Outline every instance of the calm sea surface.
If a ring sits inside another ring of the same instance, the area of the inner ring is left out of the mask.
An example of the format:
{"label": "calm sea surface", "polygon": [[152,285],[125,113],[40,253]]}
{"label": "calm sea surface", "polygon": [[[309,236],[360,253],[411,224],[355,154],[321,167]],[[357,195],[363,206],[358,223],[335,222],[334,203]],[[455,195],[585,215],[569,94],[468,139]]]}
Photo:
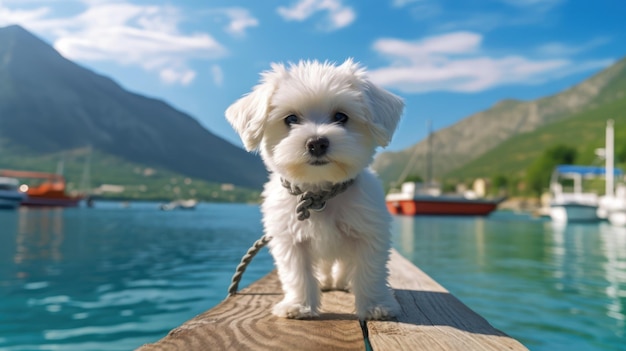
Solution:
{"label": "calm sea surface", "polygon": [[[194,211],[159,212],[157,203],[132,203],[128,209],[117,203],[97,203],[94,209],[0,211],[0,350],[130,350],[163,337],[171,329],[224,299],[232,274],[242,255],[261,234],[259,206],[223,204],[202,204]],[[603,224],[556,227],[549,222],[507,213],[496,213],[487,218],[396,217],[393,226],[395,245],[398,250],[495,326],[516,338],[533,350],[626,350],[626,229]],[[247,270],[242,284],[246,285],[266,274],[273,267],[271,258],[264,248]]]}

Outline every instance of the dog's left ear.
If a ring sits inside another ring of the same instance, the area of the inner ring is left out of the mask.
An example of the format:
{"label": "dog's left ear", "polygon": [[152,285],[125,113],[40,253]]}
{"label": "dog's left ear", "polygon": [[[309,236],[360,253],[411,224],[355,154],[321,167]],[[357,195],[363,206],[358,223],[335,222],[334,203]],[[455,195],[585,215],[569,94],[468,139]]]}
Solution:
{"label": "dog's left ear", "polygon": [[373,135],[378,145],[384,147],[388,145],[400,119],[403,112],[404,106],[403,100],[399,97],[375,85],[367,79],[365,79],[362,86],[365,102],[368,106],[369,110],[371,123],[370,128]]}

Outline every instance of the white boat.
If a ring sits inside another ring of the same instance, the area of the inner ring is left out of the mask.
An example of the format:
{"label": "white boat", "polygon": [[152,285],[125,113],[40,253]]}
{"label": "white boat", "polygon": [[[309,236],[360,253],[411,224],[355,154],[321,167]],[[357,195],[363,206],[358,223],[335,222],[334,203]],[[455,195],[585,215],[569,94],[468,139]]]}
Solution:
{"label": "white boat", "polygon": [[[571,165],[559,165],[555,169],[552,175],[550,186],[552,197],[550,204],[550,216],[553,221],[562,223],[573,222],[591,222],[601,220],[598,215],[599,203],[599,197],[596,193],[583,191],[583,180],[587,178],[592,178],[603,177],[606,173],[606,169],[602,167]],[[573,180],[573,188],[568,191],[564,190],[562,182],[568,179]]]}
{"label": "white boat", "polygon": [[18,207],[25,200],[27,195],[19,190],[19,183],[18,179],[14,178],[6,177],[0,177],[0,209],[14,209]]}
{"label": "white boat", "polygon": [[626,226],[626,187],[623,183],[617,186],[614,194],[606,195],[600,198],[600,208],[598,212],[600,217],[607,219],[612,225],[619,226]]}
{"label": "white boat", "polygon": [[198,201],[194,199],[188,199],[186,200],[176,200],[169,203],[163,204],[160,205],[160,209],[166,211],[178,209],[187,210],[191,210],[195,209],[196,205],[197,205]]}
{"label": "white boat", "polygon": [[[622,183],[614,186],[615,180],[612,172],[607,172],[606,183],[606,188],[605,195],[600,198],[599,203],[598,215],[603,219],[607,219],[612,225],[619,226],[626,226],[626,186]],[[607,171],[614,169],[614,133],[613,120],[608,120],[606,130],[606,142],[605,149],[600,149],[595,152],[604,158]]]}
{"label": "white boat", "polygon": [[411,215],[409,216],[422,215],[455,216],[486,216],[497,209],[498,204],[504,200],[504,197],[494,199],[478,198],[474,192],[467,192],[464,194],[452,194],[446,195],[442,193],[440,188],[435,186],[428,186],[422,183],[408,182],[403,183],[401,192],[395,192],[389,193],[386,197],[386,203],[389,213],[396,215]]}

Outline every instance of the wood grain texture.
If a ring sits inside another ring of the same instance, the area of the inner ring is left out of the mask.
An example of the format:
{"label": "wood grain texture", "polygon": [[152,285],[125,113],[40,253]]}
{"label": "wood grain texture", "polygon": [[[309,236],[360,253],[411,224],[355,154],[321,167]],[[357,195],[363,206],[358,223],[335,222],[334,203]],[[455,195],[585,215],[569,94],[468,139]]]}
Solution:
{"label": "wood grain texture", "polygon": [[[274,317],[271,313],[272,306],[282,299],[282,293],[276,272],[272,272],[236,295],[228,298],[215,307],[192,319],[172,331],[158,342],[142,346],[139,351],[184,350],[337,350],[366,350],[363,329],[354,314],[354,295],[338,291],[322,293],[322,312],[319,318],[308,320],[292,320]],[[374,351],[385,350],[487,350],[527,350],[522,344],[493,327],[483,318],[467,307],[431,278],[393,250],[389,264],[390,272],[390,283],[403,310],[397,321],[369,321],[365,323],[368,341]]]}
{"label": "wood grain texture", "polygon": [[145,345],[138,350],[143,351],[172,350],[290,350],[364,350],[365,346],[361,327],[354,313],[354,298],[352,294],[336,291],[323,294],[321,314],[318,318],[307,320],[290,320],[276,317],[271,314],[271,309],[283,296],[276,273],[272,272],[236,295],[228,298],[214,308],[194,318],[175,329],[157,343]]}
{"label": "wood grain texture", "polygon": [[373,350],[460,350],[466,351],[511,350],[528,350],[522,344],[493,327],[482,317],[474,312],[452,295],[444,288],[393,249],[389,264],[390,274],[390,284],[394,289],[396,297],[402,308],[402,314],[394,321],[367,321],[368,338]]}

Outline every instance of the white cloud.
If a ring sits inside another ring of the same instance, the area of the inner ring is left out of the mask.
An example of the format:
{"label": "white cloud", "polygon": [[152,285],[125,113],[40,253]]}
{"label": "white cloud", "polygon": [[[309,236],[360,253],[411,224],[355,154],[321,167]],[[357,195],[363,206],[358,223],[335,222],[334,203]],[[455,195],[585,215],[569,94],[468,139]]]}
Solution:
{"label": "white cloud", "polygon": [[482,36],[478,34],[470,32],[456,32],[453,33],[427,38],[417,42],[411,42],[395,39],[381,39],[374,43],[374,49],[380,53],[391,57],[406,58],[410,58],[416,60],[436,54],[451,54],[470,53],[476,51],[482,40]]}
{"label": "white cloud", "polygon": [[159,73],[161,80],[167,83],[173,84],[178,83],[183,85],[187,85],[192,82],[196,75],[194,71],[187,69],[178,70],[171,68],[163,68]]}
{"label": "white cloud", "polygon": [[228,9],[227,13],[230,17],[231,21],[227,29],[229,33],[237,35],[241,35],[245,34],[245,30],[249,27],[255,27],[259,25],[258,20],[250,15],[248,11],[244,9],[235,8],[233,9]]}
{"label": "white cloud", "polygon": [[208,11],[208,13],[215,14],[219,15],[220,17],[224,16],[228,19],[228,23],[224,29],[227,32],[232,35],[239,36],[243,36],[246,34],[246,30],[251,27],[257,27],[259,24],[259,20],[253,17],[247,9],[239,7],[232,7],[230,8],[224,8],[212,10]]}
{"label": "white cloud", "polygon": [[227,50],[208,33],[185,34],[179,30],[179,26],[184,20],[177,8],[171,6],[137,5],[124,1],[83,0],[85,9],[76,15],[65,17],[53,17],[50,13],[50,9],[44,6],[26,9],[11,9],[0,4],[0,24],[18,24],[47,37],[52,37],[55,49],[68,58],[74,60],[99,60],[139,66],[146,70],[158,73],[162,81],[169,84],[191,84],[196,74],[188,65],[189,60],[223,57]]}
{"label": "white cloud", "polygon": [[36,21],[48,14],[51,10],[47,7],[42,7],[32,10],[12,10],[8,8],[3,6],[0,1],[0,26],[4,26],[19,23],[29,22]]}
{"label": "white cloud", "polygon": [[222,86],[224,78],[223,71],[221,67],[216,64],[211,67],[211,71],[213,78],[214,83],[217,87]]}
{"label": "white cloud", "polygon": [[564,0],[500,0],[503,2],[514,6],[521,7],[536,7],[548,10],[564,2]]}
{"label": "white cloud", "polygon": [[318,25],[322,30],[333,31],[348,26],[356,19],[356,15],[354,11],[351,7],[345,6],[341,3],[341,0],[301,0],[290,7],[279,7],[277,11],[285,20],[296,21],[302,21],[306,20],[318,12],[328,12],[325,23]]}
{"label": "white cloud", "polygon": [[544,44],[538,47],[537,52],[542,55],[549,56],[568,56],[578,54],[587,51],[606,44],[611,41],[605,37],[600,37],[584,43],[578,43],[577,45],[573,45],[557,42],[552,42]]}
{"label": "white cloud", "polygon": [[595,69],[609,65],[612,61],[604,60],[575,63],[565,58],[535,60],[518,55],[510,55],[502,57],[490,57],[481,50],[482,35],[470,32],[456,32],[432,37],[416,41],[407,41],[396,39],[380,39],[374,43],[373,49],[392,61],[389,66],[370,71],[370,78],[376,83],[408,93],[418,93],[434,91],[471,92],[483,91],[500,85],[519,84],[536,84],[585,70]]}
{"label": "white cloud", "polygon": [[395,7],[403,7],[409,4],[421,1],[422,0],[393,0],[391,4]]}
{"label": "white cloud", "polygon": [[392,5],[411,15],[416,21],[424,21],[428,23],[432,32],[447,32],[461,30],[470,30],[483,33],[504,27],[535,26],[558,21],[559,16],[553,16],[554,11],[566,0],[494,0],[501,3],[494,6],[479,6],[484,2],[472,2],[460,7],[449,2],[434,0],[392,0]]}

